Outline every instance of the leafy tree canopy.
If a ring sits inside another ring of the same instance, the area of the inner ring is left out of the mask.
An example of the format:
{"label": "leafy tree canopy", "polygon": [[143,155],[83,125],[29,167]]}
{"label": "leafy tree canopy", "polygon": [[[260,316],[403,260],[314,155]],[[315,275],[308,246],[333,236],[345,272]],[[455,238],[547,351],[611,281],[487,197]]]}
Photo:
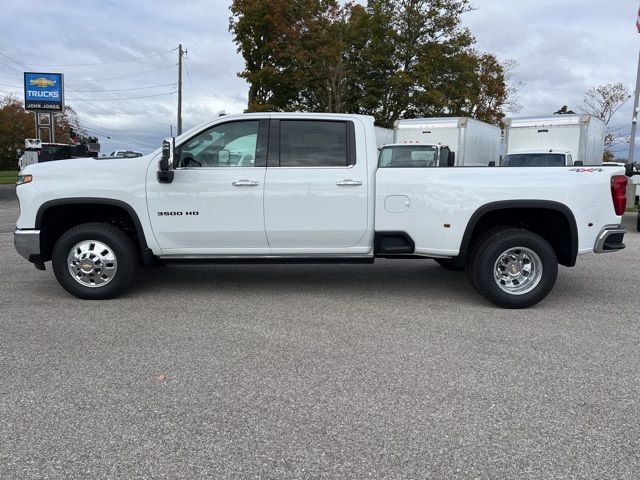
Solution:
{"label": "leafy tree canopy", "polygon": [[474,47],[475,40],[470,31],[461,24],[461,15],[472,8],[467,0],[369,0],[366,6],[350,3],[343,5],[336,0],[234,0],[231,7],[230,30],[245,61],[245,70],[239,74],[249,82],[248,111],[293,110],[332,112],[353,112],[373,115],[380,125],[391,127],[396,120],[405,116],[471,116],[494,123],[501,123],[506,109],[518,102],[508,100],[517,92],[518,84],[508,84],[509,76],[516,63],[510,60],[504,66],[494,55],[477,51]]}

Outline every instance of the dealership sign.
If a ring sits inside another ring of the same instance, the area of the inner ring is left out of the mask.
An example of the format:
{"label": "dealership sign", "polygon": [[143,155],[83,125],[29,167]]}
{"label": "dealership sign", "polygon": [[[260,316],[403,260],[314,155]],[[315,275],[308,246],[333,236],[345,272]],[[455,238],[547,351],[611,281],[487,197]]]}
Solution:
{"label": "dealership sign", "polygon": [[57,73],[40,73],[24,72],[24,87],[25,109],[33,111],[45,111],[52,112],[63,111],[64,107],[64,89],[63,74]]}

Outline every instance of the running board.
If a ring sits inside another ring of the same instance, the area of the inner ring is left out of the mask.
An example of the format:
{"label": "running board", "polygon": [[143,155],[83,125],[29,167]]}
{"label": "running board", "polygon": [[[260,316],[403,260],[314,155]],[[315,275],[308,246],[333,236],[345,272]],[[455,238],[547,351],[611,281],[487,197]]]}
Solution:
{"label": "running board", "polygon": [[318,257],[304,257],[298,256],[294,257],[272,256],[255,256],[251,257],[243,256],[204,256],[200,257],[194,256],[162,256],[158,258],[162,264],[170,265],[187,264],[265,264],[370,264],[374,263],[374,257],[370,256]]}

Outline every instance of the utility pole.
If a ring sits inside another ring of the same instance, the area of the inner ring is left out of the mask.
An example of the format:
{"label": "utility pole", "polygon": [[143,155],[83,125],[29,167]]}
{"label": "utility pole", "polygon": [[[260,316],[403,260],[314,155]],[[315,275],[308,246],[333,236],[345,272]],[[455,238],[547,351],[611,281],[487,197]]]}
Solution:
{"label": "utility pole", "polygon": [[635,155],[635,142],[637,125],[640,91],[640,53],[639,55],[637,75],[636,86],[634,96],[635,98],[632,116],[632,126],[630,139],[629,158],[629,163],[633,163]]}
{"label": "utility pole", "polygon": [[183,57],[184,53],[182,48],[182,44],[179,44],[178,50],[179,56],[178,67],[178,97],[177,120],[177,135],[182,135],[182,67]]}

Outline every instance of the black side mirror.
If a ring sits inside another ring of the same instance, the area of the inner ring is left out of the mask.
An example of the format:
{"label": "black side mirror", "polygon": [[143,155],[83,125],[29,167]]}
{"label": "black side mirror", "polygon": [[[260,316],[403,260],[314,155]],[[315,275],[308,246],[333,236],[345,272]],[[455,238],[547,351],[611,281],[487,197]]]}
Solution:
{"label": "black side mirror", "polygon": [[496,162],[494,161],[489,161],[488,164],[489,167],[494,167],[496,166]]}
{"label": "black side mirror", "polygon": [[573,166],[582,166],[584,165],[583,161],[578,161],[580,160],[573,162]]}
{"label": "black side mirror", "polygon": [[174,173],[171,167],[170,161],[173,155],[173,148],[175,140],[173,137],[171,141],[167,140],[163,140],[161,156],[159,164],[159,171],[157,172],[157,176],[159,183],[171,183],[174,178]]}
{"label": "black side mirror", "polygon": [[447,166],[450,167],[454,167],[455,165],[455,152],[450,151],[448,157]]}

